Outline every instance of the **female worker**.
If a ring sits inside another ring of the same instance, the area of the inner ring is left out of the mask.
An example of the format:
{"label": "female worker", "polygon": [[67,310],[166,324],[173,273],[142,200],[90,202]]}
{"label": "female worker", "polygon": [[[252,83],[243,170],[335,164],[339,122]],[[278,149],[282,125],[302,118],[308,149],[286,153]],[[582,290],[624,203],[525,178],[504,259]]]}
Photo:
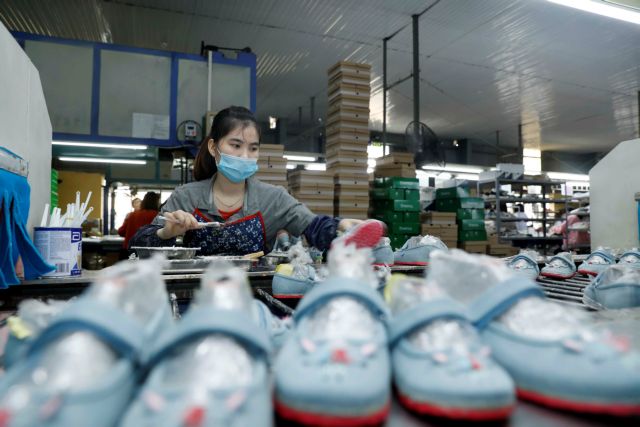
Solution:
{"label": "female worker", "polygon": [[[155,218],[152,224],[142,228],[131,240],[130,246],[174,246],[176,236],[184,235],[183,244],[189,247],[199,247],[201,255],[223,254],[228,255],[240,255],[262,251],[268,252],[273,247],[278,232],[283,229],[294,236],[304,235],[309,244],[321,250],[327,250],[338,231],[350,230],[345,234],[346,243],[354,243],[360,247],[374,247],[384,233],[384,224],[375,220],[360,221],[313,214],[306,206],[295,199],[282,187],[263,183],[253,176],[258,168],[257,162],[259,154],[260,132],[256,119],[248,109],[241,107],[229,107],[219,112],[214,118],[209,136],[201,145],[194,164],[194,177],[196,181],[177,188],[159,212],[165,219]],[[213,221],[225,223],[221,228],[203,228],[200,223]]]}

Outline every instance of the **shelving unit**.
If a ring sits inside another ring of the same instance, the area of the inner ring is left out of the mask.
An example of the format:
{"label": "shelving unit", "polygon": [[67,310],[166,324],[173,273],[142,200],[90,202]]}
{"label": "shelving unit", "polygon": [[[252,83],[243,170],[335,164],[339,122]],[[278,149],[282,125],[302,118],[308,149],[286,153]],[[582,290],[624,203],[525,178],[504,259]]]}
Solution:
{"label": "shelving unit", "polygon": [[[582,229],[576,228],[572,226],[567,226],[567,250],[572,251],[579,251],[585,249],[589,251],[591,247],[590,238],[590,227],[587,229]],[[589,233],[589,243],[585,243],[571,244],[569,242],[568,233],[573,231],[576,232],[585,232]],[[570,199],[569,203],[577,204],[577,208],[581,208],[586,206],[590,204],[590,199],[587,197],[583,197],[581,198],[574,198]],[[589,226],[590,224],[590,213],[579,213],[575,214],[571,214],[579,217],[583,221],[589,221]]]}
{"label": "shelving unit", "polygon": [[[547,205],[560,203],[564,205],[564,211],[568,211],[568,198],[549,198],[552,188],[558,186],[564,186],[566,191],[566,182],[558,180],[512,179],[498,177],[492,180],[478,181],[477,186],[478,196],[490,186],[495,190],[495,197],[485,198],[485,204],[495,204],[495,211],[496,231],[501,241],[509,241],[515,244],[520,242],[522,246],[531,243],[542,247],[545,253],[553,245],[562,242],[563,236],[547,236],[548,225],[561,218],[549,216]],[[535,218],[504,218],[500,209],[501,203],[514,204],[537,204],[542,206],[541,217]],[[537,223],[542,223],[542,236],[514,236],[504,235],[503,223],[517,222],[521,221]],[[506,196],[500,196],[501,190],[504,185],[512,185],[512,191],[519,192],[520,197]],[[541,188],[540,197],[532,197],[527,188],[537,186]]]}

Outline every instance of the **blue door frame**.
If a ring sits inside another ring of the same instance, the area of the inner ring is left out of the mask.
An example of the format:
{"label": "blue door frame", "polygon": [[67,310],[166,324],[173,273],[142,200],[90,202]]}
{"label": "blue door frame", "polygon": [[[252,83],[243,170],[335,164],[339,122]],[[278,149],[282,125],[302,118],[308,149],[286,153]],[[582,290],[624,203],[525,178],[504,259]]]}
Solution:
{"label": "blue door frame", "polygon": [[[199,55],[148,49],[112,44],[58,38],[21,32],[12,32],[13,36],[24,49],[26,40],[48,42],[87,47],[91,47],[93,51],[93,66],[90,134],[82,134],[53,132],[53,140],[141,144],[159,147],[172,147],[181,145],[176,137],[179,61],[182,59],[206,62],[206,58]],[[111,136],[99,135],[99,125],[100,85],[101,55],[103,50],[118,51],[165,57],[171,58],[170,93],[169,113],[170,119],[170,138],[165,140],[157,139]],[[236,59],[227,58],[220,52],[214,52],[212,60],[214,64],[223,64],[250,68],[250,109],[255,112],[256,108],[256,56],[252,53],[239,52]]]}

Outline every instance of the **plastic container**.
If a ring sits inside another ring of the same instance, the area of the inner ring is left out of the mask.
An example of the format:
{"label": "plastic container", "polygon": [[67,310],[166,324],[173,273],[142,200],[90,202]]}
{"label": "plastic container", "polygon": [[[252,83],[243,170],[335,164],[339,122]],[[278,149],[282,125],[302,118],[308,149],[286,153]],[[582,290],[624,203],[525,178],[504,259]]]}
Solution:
{"label": "plastic container", "polygon": [[34,227],[34,242],[35,246],[43,258],[47,263],[55,266],[56,270],[44,275],[46,277],[56,277],[77,276],[81,274],[82,270],[82,229],[78,228],[58,227],[54,228],[42,227]]}

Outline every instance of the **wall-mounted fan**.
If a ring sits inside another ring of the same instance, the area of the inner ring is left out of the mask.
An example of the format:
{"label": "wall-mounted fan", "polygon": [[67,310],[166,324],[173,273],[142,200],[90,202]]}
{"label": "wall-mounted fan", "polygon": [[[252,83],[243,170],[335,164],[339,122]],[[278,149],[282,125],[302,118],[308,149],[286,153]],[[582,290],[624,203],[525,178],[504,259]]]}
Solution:
{"label": "wall-mounted fan", "polygon": [[405,142],[409,151],[415,153],[415,162],[418,167],[429,164],[434,165],[445,166],[445,150],[442,142],[431,128],[430,129],[425,123],[412,121],[407,126],[405,132]]}

